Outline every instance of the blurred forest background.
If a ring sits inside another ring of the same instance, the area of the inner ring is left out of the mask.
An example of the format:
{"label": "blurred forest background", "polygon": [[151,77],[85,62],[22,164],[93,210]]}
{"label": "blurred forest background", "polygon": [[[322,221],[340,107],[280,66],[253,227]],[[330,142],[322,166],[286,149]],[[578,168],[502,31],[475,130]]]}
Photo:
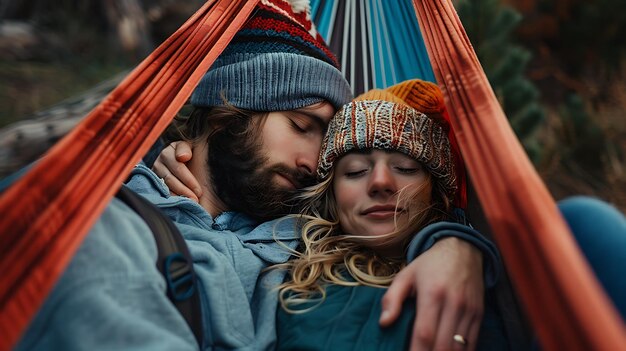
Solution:
{"label": "blurred forest background", "polygon": [[[626,72],[626,0],[454,0],[455,6],[494,89],[513,127],[556,200],[575,193],[598,196],[626,211]],[[181,25],[204,2],[197,0],[180,1],[168,0],[0,0],[0,159],[0,179],[40,154],[29,151],[34,139],[39,147],[49,147],[98,102],[131,69]],[[31,146],[20,144],[20,140],[29,140]]]}

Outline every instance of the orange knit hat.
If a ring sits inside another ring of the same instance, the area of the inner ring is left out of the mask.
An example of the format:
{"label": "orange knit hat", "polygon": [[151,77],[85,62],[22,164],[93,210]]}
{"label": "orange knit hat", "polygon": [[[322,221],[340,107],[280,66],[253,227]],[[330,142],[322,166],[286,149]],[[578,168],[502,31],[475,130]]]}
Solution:
{"label": "orange knit hat", "polygon": [[441,91],[435,84],[417,79],[406,81],[385,89],[373,89],[357,97],[350,103],[343,106],[332,119],[321,149],[318,173],[319,179],[325,179],[337,159],[349,151],[357,149],[378,149],[399,151],[423,163],[435,177],[441,180],[448,193],[455,201],[455,205],[462,208],[466,207],[465,177],[462,159],[452,132]]}

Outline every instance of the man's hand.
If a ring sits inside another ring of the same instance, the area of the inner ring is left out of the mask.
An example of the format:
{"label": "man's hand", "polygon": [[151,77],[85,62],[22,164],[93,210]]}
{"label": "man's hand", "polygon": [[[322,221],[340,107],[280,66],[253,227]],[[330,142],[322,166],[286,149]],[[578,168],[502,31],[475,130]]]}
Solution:
{"label": "man's hand", "polygon": [[[392,324],[399,316],[403,301],[411,295],[416,299],[416,316],[411,341],[411,350],[475,350],[484,309],[484,289],[482,259],[482,253],[471,244],[459,239],[451,237],[440,240],[431,248],[419,256],[398,274],[383,298],[380,325],[384,327]],[[461,335],[466,341],[465,346],[453,339],[456,334]]]}
{"label": "man's hand", "polygon": [[202,194],[202,190],[197,180],[185,164],[192,159],[192,154],[191,144],[181,141],[171,143],[161,151],[154,164],[152,169],[159,177],[163,179],[173,195],[177,195],[184,196],[197,202]]}

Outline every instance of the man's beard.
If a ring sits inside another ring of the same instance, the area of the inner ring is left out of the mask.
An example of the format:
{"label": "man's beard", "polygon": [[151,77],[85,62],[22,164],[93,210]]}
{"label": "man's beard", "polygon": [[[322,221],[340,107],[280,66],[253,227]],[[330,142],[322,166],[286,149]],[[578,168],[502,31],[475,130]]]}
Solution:
{"label": "man's beard", "polygon": [[266,221],[292,213],[296,213],[300,210],[296,197],[299,191],[282,188],[274,183],[277,173],[285,176],[294,182],[297,188],[313,185],[315,181],[314,176],[306,172],[292,169],[282,164],[268,165],[268,160],[257,151],[260,147],[252,147],[245,151],[241,148],[234,152],[229,152],[228,148],[220,150],[221,156],[212,158],[210,150],[209,164],[213,187],[216,194],[229,210],[243,213],[261,221]]}

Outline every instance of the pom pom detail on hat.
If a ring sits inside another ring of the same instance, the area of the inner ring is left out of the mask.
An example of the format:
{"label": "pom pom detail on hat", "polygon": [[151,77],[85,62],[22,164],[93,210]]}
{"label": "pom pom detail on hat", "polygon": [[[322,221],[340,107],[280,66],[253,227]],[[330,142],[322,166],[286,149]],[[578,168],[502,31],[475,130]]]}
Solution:
{"label": "pom pom detail on hat", "polygon": [[308,0],[289,0],[292,6],[293,12],[298,13],[304,11],[310,12],[310,1]]}

